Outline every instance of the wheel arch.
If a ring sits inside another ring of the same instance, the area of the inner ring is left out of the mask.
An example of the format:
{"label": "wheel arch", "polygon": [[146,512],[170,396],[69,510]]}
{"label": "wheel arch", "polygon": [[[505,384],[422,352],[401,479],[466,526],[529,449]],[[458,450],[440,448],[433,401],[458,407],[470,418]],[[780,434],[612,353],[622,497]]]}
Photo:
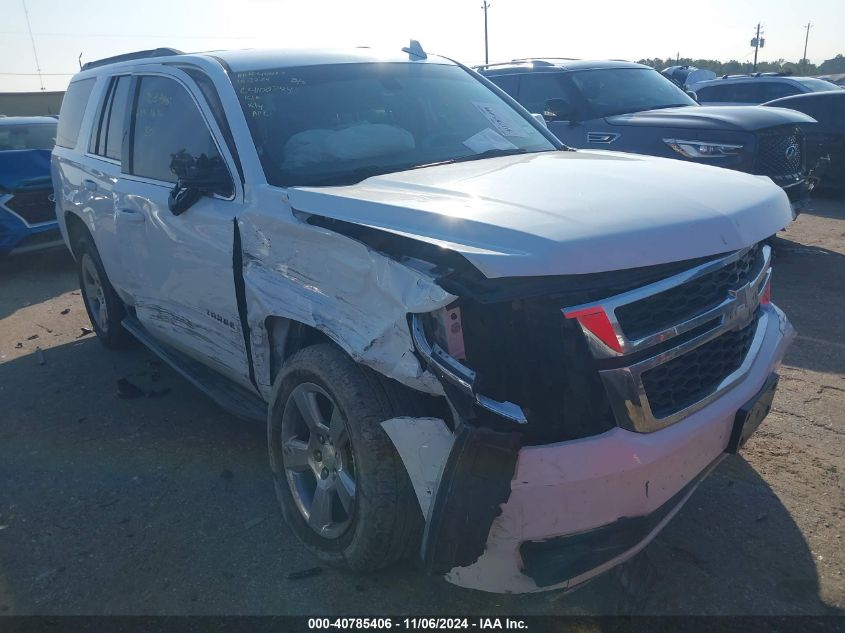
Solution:
{"label": "wheel arch", "polygon": [[276,315],[270,315],[263,320],[268,339],[270,375],[270,384],[274,383],[279,371],[286,360],[301,349],[321,343],[334,343],[331,338],[317,328],[292,319]]}
{"label": "wheel arch", "polygon": [[70,211],[66,211],[64,217],[68,240],[68,246],[71,253],[76,260],[79,257],[76,249],[79,240],[84,237],[88,237],[94,243],[93,234],[82,217],[75,213]]}

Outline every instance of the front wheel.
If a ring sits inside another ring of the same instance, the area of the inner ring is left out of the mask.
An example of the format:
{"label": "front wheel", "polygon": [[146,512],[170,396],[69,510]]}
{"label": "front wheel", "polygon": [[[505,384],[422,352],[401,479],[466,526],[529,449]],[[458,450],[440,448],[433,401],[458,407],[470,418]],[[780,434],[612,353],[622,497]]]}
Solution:
{"label": "front wheel", "polygon": [[322,561],[364,572],[386,567],[418,548],[423,525],[422,514],[403,464],[381,424],[386,419],[409,413],[409,401],[404,401],[400,389],[355,362],[333,344],[320,344],[301,350],[288,360],[276,379],[268,419],[268,445],[275,486],[284,517],[298,538]]}

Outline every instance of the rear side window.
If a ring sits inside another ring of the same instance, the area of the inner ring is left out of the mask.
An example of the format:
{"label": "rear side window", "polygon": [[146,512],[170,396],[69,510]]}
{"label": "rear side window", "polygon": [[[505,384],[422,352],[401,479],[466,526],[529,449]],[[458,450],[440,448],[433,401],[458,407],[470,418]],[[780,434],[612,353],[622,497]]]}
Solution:
{"label": "rear side window", "polygon": [[801,92],[799,88],[791,84],[784,82],[766,82],[763,84],[762,95],[763,102],[772,100],[783,97],[795,95]]}
{"label": "rear side window", "polygon": [[700,101],[717,103],[722,102],[728,102],[732,100],[733,93],[732,86],[728,85],[714,85],[700,88],[696,92]]}
{"label": "rear side window", "polygon": [[113,78],[92,133],[90,152],[116,160],[121,160],[124,123],[128,101],[130,80],[130,76],[119,76]]}
{"label": "rear side window", "polygon": [[176,171],[181,167],[203,163],[214,168],[226,169],[224,163],[211,134],[195,102],[185,88],[175,80],[166,77],[144,76],[140,81],[133,114],[133,136],[130,158],[129,173],[140,176],[172,183],[177,181]]}
{"label": "rear side window", "polygon": [[70,84],[64,96],[61,107],[56,139],[56,145],[68,148],[75,147],[88,100],[95,81],[93,78],[73,82]]}

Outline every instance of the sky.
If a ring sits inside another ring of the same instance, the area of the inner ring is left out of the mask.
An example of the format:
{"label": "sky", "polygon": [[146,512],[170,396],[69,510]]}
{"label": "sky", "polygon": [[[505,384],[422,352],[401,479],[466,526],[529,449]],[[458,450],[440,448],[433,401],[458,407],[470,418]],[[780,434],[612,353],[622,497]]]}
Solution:
{"label": "sky", "polygon": [[[135,50],[168,46],[187,52],[240,48],[292,48],[366,46],[395,49],[406,46],[410,38],[418,39],[426,50],[472,64],[484,62],[483,0],[141,0],[0,0],[0,92],[41,90],[64,90],[81,58],[83,62]],[[812,22],[807,57],[816,64],[845,51],[845,2],[841,0],[703,0],[693,3],[682,0],[605,0],[598,2],[563,0],[491,0],[488,12],[490,62],[522,57],[556,57],[636,59],[674,56],[728,60],[750,60],[754,55],[749,43],[758,22],[762,22],[766,44],[760,51],[759,60],[799,60],[803,54],[805,23]],[[28,34],[24,2],[28,10],[35,50]],[[35,72],[41,67],[41,81]]]}

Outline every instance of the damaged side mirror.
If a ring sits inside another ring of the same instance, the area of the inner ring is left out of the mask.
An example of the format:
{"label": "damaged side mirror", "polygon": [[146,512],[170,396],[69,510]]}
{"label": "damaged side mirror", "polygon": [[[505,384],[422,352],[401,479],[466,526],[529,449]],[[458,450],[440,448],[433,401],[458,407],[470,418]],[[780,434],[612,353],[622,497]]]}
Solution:
{"label": "damaged side mirror", "polygon": [[172,156],[170,168],[177,177],[177,181],[168,197],[168,208],[175,215],[181,215],[197,202],[203,195],[215,195],[230,196],[233,191],[233,184],[220,156],[209,158],[204,154],[195,158],[183,150]]}

